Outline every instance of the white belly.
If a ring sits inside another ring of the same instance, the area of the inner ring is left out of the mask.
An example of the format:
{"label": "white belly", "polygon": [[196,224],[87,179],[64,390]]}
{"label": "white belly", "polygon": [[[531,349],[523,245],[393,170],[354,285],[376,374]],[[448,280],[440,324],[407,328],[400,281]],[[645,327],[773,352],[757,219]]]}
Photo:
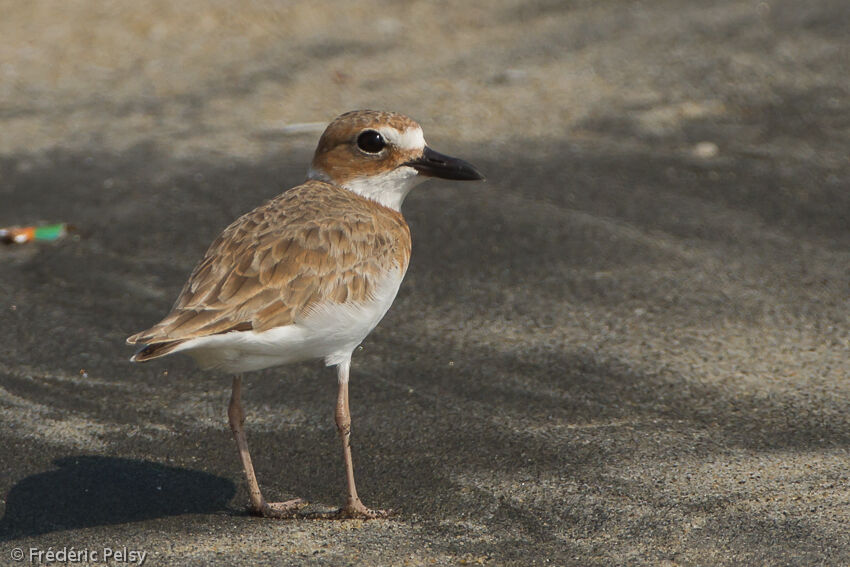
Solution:
{"label": "white belly", "polygon": [[371,300],[365,303],[331,303],[318,306],[296,323],[258,333],[251,331],[238,331],[189,340],[176,348],[173,352],[184,352],[192,356],[201,368],[208,369],[213,368],[238,373],[316,358],[324,358],[327,365],[335,365],[349,360],[353,351],[382,319],[394,300],[404,275],[400,270],[393,270],[379,284]]}

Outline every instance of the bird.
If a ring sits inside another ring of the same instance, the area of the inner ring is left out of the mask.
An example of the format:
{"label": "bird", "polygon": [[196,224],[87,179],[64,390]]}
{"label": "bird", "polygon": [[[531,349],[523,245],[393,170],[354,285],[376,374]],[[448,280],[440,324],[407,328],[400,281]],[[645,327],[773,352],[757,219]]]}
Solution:
{"label": "bird", "polygon": [[349,380],[352,354],[384,316],[394,301],[409,264],[412,244],[410,230],[401,212],[402,203],[412,188],[431,177],[462,181],[485,180],[480,171],[467,161],[439,153],[426,145],[421,125],[405,115],[388,111],[356,110],[342,114],[330,122],[319,139],[305,182],[284,192],[238,218],[217,237],[191,273],[168,314],[157,324],[128,338],[127,343],[139,347],[130,360],[139,363],[178,353],[189,354],[201,369],[233,373],[232,390],[227,413],[248,486],[251,514],[272,518],[297,518],[307,502],[299,498],[282,502],[268,502],[263,498],[253,467],[244,426],[245,416],[241,400],[243,373],[313,359],[323,359],[327,366],[336,366],[338,388],[334,419],[343,450],[347,492],[344,505],[325,517],[370,519],[387,517],[391,511],[366,508],[356,491],[350,440]]}

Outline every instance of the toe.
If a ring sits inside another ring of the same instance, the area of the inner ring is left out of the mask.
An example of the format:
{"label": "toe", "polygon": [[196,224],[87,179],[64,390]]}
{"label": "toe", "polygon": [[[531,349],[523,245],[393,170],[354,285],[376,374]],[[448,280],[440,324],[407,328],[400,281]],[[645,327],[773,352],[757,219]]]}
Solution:
{"label": "toe", "polygon": [[292,518],[296,516],[299,510],[309,503],[299,498],[287,501],[281,502],[264,503],[258,514],[264,517],[275,518]]}
{"label": "toe", "polygon": [[337,513],[336,517],[340,519],[380,519],[389,517],[394,513],[390,510],[372,509],[366,507],[358,500],[354,502],[349,502],[341,509]]}

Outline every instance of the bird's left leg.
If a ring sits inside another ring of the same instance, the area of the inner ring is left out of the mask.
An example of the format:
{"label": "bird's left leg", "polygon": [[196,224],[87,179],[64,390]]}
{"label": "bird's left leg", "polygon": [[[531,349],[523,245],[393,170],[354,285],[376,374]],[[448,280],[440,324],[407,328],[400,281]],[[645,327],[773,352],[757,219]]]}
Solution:
{"label": "bird's left leg", "polygon": [[338,365],[338,383],[339,387],[335,415],[336,426],[342,443],[344,456],[348,494],[346,505],[332,516],[339,519],[354,518],[368,519],[388,517],[391,512],[387,510],[372,510],[363,505],[357,494],[355,483],[351,450],[350,444],[351,420],[349,409],[348,385],[349,379],[350,359]]}

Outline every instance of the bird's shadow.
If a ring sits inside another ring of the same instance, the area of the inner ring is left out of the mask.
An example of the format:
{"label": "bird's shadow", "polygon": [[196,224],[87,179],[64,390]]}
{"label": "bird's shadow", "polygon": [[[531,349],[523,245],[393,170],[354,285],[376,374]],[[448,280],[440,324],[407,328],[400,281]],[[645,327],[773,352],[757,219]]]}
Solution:
{"label": "bird's shadow", "polygon": [[0,541],[78,528],[117,524],[189,513],[210,513],[225,510],[236,489],[233,481],[207,473],[140,460],[94,456],[71,456],[58,459],[53,463],[59,468],[26,477],[16,484],[7,495],[5,513],[0,523]]}

